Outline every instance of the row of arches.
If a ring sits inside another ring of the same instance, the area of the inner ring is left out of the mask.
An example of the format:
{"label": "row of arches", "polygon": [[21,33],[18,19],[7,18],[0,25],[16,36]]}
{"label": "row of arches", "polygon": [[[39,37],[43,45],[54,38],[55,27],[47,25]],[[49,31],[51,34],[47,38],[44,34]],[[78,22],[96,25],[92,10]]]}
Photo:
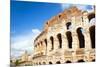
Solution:
{"label": "row of arches", "polygon": [[[83,28],[79,27],[80,28],[77,28],[76,32],[77,32],[79,43],[79,48],[85,48],[85,39],[84,35]],[[94,25],[90,27],[89,30],[91,43],[91,48],[95,48],[95,26]],[[66,34],[66,39],[68,42],[68,48],[72,48],[72,43],[73,39],[72,34],[70,31],[68,31],[64,34]],[[58,32],[57,37],[59,44],[58,48],[62,48],[62,36],[60,32],[59,34]],[[51,46],[51,50],[55,49],[54,48],[54,37],[52,35],[50,38]],[[47,48],[48,41],[47,43],[47,39],[44,39],[44,41]],[[43,44],[41,40],[40,44],[41,42],[41,46]]]}
{"label": "row of arches", "polygon": [[[83,31],[83,28],[79,27],[76,31],[78,36],[79,44],[79,48],[85,48],[85,39]],[[91,44],[91,48],[95,48],[95,26],[91,26],[89,29],[90,36]],[[66,35],[68,43],[68,47],[71,48],[72,48],[72,40],[73,42],[72,34],[69,30],[68,32],[67,30]],[[57,37],[59,42],[59,48],[62,48],[62,37],[60,33],[58,35],[57,33]],[[54,48],[54,39],[52,35],[50,38],[52,46],[53,50]]]}
{"label": "row of arches", "polygon": [[[84,35],[82,30],[84,29],[80,27],[76,30],[76,31],[78,35],[79,44],[79,48],[84,48],[85,46],[85,40]],[[95,26],[93,26],[89,28],[90,35],[91,43],[91,47],[94,48],[95,48]],[[71,48],[72,48],[72,40],[73,42],[72,34],[69,30],[67,33],[66,31],[66,36],[68,43],[68,47]],[[58,32],[57,37],[59,44],[58,48],[62,48],[62,36],[60,32],[59,34]],[[89,23],[94,17],[95,19],[95,13],[92,13],[88,15]],[[54,48],[54,39],[52,35],[50,38],[52,48],[51,46],[51,50],[55,49]],[[72,24],[71,22],[67,22],[66,25],[67,30],[70,29],[70,28]],[[44,38],[44,41],[47,48],[47,43],[48,43],[46,38],[45,40]],[[38,45],[43,45],[42,40],[39,44],[38,42]],[[37,45],[36,46],[37,48]]]}
{"label": "row of arches", "polygon": [[[87,15],[88,20],[90,24],[95,22],[95,13],[90,13],[92,14]],[[66,24],[66,28],[68,31],[71,27],[72,23],[71,22],[67,22]],[[84,20],[82,16],[82,21],[83,23],[86,19],[86,16]],[[88,13],[86,11],[83,13]],[[92,22],[91,23],[91,21],[92,21]]]}
{"label": "row of arches", "polygon": [[[85,48],[85,38],[83,32],[83,28],[79,27],[76,31],[78,35],[79,44],[79,48]],[[91,48],[95,48],[95,26],[91,26],[89,29],[90,36],[91,42]],[[72,48],[72,40],[73,42],[72,35],[72,34],[69,30],[67,33],[66,31],[67,41],[68,39],[68,44],[69,48]]]}
{"label": "row of arches", "polygon": [[[38,62],[40,63],[36,63],[36,65],[42,65],[43,64],[44,65],[48,63],[45,62]],[[84,62],[86,62],[82,59],[80,59],[76,61],[79,63]],[[63,63],[72,63],[72,61],[68,60]],[[61,64],[61,61],[56,61],[56,64]],[[48,64],[50,64],[50,65],[55,63],[51,62],[53,61],[49,61]],[[95,62],[95,59],[92,59],[94,60],[90,60],[93,62]]]}

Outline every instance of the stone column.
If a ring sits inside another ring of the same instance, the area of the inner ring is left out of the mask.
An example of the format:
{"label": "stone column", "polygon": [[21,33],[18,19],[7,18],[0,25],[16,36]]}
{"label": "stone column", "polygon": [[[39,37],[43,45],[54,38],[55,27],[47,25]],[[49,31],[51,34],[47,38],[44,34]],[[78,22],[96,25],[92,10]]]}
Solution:
{"label": "stone column", "polygon": [[65,63],[65,53],[67,52],[68,48],[68,43],[66,35],[67,30],[66,30],[61,33],[62,35],[62,47],[61,52],[62,50],[61,55],[62,53],[61,58],[61,62],[64,63]]}
{"label": "stone column", "polygon": [[46,45],[44,41],[42,41],[43,45],[43,52],[45,56],[46,54]]}
{"label": "stone column", "polygon": [[73,62],[76,62],[77,61],[76,52],[76,51],[79,47],[79,42],[77,34],[75,28],[72,33],[72,39],[73,39],[72,43],[72,47],[73,53],[72,51],[73,58]]}
{"label": "stone column", "polygon": [[67,50],[68,48],[68,43],[66,35],[67,30],[66,23],[66,22],[63,18],[62,23],[62,27],[63,25],[62,29],[63,28],[61,33],[62,35],[62,48],[63,50]]}
{"label": "stone column", "polygon": [[86,28],[84,33],[85,43],[85,48],[87,49],[91,49],[91,42],[89,30],[90,29]]}
{"label": "stone column", "polygon": [[89,59],[89,55],[91,48],[91,41],[90,37],[89,28],[87,28],[89,27],[85,28],[84,36],[85,40],[85,54],[86,58],[84,59],[87,61],[91,61]]}
{"label": "stone column", "polygon": [[38,47],[40,47],[36,44],[37,45],[35,53],[36,55],[38,52]]}
{"label": "stone column", "polygon": [[39,42],[38,48],[38,52],[41,53],[41,42]]}
{"label": "stone column", "polygon": [[62,48],[63,50],[67,50],[68,48],[68,43],[65,31],[63,34],[62,32]]}
{"label": "stone column", "polygon": [[87,26],[89,24],[88,13],[89,12],[84,11],[83,14],[83,26]]}
{"label": "stone column", "polygon": [[54,51],[56,51],[58,49],[59,45],[58,38],[57,40],[57,35],[55,35],[54,38]]}
{"label": "stone column", "polygon": [[51,48],[50,44],[51,46],[49,38],[47,38],[47,45],[48,43],[47,48],[47,55],[48,55]]}
{"label": "stone column", "polygon": [[79,48],[79,41],[78,36],[76,32],[76,30],[72,31],[72,40],[73,38],[72,45],[72,49],[75,50]]}

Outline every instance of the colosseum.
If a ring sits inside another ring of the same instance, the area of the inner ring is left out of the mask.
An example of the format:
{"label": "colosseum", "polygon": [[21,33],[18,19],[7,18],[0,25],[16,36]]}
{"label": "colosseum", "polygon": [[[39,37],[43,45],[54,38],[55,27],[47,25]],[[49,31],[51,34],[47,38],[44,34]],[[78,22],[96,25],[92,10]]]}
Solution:
{"label": "colosseum", "polygon": [[33,59],[32,61],[33,65],[37,65],[54,64],[61,64],[68,63],[85,62],[94,62],[95,60],[95,9],[92,9],[94,10],[90,12],[86,11],[83,11],[76,7],[77,6],[73,6],[69,8],[64,10],[63,12],[58,14],[58,15],[53,17],[45,23],[43,30],[35,39],[34,42],[34,55],[32,59]]}

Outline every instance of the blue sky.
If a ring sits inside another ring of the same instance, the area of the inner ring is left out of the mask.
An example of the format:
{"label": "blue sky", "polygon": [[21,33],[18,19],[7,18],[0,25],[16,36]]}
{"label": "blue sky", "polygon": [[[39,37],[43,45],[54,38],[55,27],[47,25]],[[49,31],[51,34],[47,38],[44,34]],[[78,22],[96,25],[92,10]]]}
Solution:
{"label": "blue sky", "polygon": [[[46,21],[47,21],[52,17],[63,11],[65,8],[69,8],[69,7],[73,5],[71,4],[65,4],[55,3],[51,3],[35,2],[31,2],[21,1],[11,0],[11,16],[10,14],[11,20],[10,18],[11,22],[10,26],[11,28],[11,55],[14,56],[20,56],[24,50],[28,50],[31,54],[33,50],[32,51],[33,47],[33,42],[35,38],[42,30]],[[91,5],[74,5],[83,10],[87,10],[89,11],[93,10]]]}
{"label": "blue sky", "polygon": [[11,23],[11,32],[15,31],[16,29],[16,33],[13,35],[24,34],[22,33],[27,33],[29,30],[30,28],[30,30],[34,28],[38,28],[38,29],[42,30],[44,23],[48,20],[53,16],[58,14],[58,13],[62,11],[61,9],[61,5],[57,4],[42,3],[36,2],[38,3],[34,2],[36,3],[32,2],[26,2],[12,1],[11,4],[12,5],[14,6],[11,6],[11,22],[15,22],[13,23]]}

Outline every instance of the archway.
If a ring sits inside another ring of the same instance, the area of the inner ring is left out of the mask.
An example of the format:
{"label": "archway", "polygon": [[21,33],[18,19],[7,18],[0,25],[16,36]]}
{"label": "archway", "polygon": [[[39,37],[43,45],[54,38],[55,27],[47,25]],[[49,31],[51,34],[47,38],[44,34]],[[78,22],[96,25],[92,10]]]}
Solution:
{"label": "archway", "polygon": [[89,21],[94,18],[95,18],[95,13],[92,13],[88,15],[88,17]]}
{"label": "archway", "polygon": [[47,48],[47,39],[44,40],[44,41],[46,45]]}
{"label": "archway", "polygon": [[43,64],[46,64],[44,61]]}
{"label": "archway", "polygon": [[52,64],[51,60],[49,63],[50,64]]}
{"label": "archway", "polygon": [[67,33],[66,31],[66,35],[68,42],[68,47],[71,48],[72,48],[72,35],[70,31],[68,31]]}
{"label": "archway", "polygon": [[67,63],[71,63],[71,61],[67,60],[69,61],[64,62]]}
{"label": "archway", "polygon": [[79,62],[86,62],[82,59],[81,59],[79,60],[77,61]]}
{"label": "archway", "polygon": [[60,33],[58,35],[57,33],[57,37],[59,42],[59,48],[62,48],[62,38]]}
{"label": "archway", "polygon": [[95,62],[95,59],[93,59],[92,62]]}
{"label": "archway", "polygon": [[66,25],[67,29],[69,29],[71,25],[71,22],[67,22]]}
{"label": "archway", "polygon": [[61,64],[61,62],[59,61],[57,61],[56,64]]}
{"label": "archway", "polygon": [[84,36],[82,32],[83,32],[83,30],[80,26],[77,30],[78,37],[79,41],[79,48],[85,48],[85,41]]}
{"label": "archway", "polygon": [[91,42],[91,47],[94,48],[95,48],[95,26],[91,26],[89,29]]}
{"label": "archway", "polygon": [[52,35],[50,38],[52,46],[51,49],[52,51],[54,48],[54,39]]}
{"label": "archway", "polygon": [[41,65],[40,61],[39,64],[40,65]]}

